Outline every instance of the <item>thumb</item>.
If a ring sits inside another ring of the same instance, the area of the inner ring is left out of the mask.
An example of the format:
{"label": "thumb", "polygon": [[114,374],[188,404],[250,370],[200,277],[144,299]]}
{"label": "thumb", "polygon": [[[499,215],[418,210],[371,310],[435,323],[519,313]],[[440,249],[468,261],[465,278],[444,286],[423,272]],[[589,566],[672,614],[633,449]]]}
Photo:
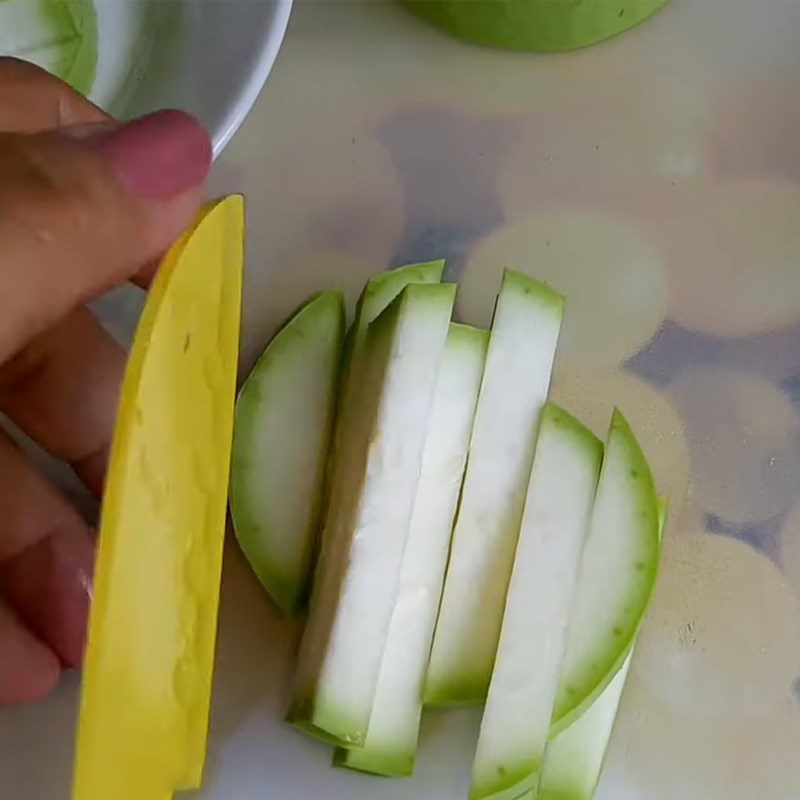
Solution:
{"label": "thumb", "polygon": [[53,324],[86,300],[134,276],[146,263],[159,256],[191,221],[202,200],[202,187],[211,163],[211,146],[207,133],[193,117],[178,111],[163,111],[123,125],[106,125],[34,135],[0,134],[0,298],[4,306],[0,318],[0,364],[34,336]]}

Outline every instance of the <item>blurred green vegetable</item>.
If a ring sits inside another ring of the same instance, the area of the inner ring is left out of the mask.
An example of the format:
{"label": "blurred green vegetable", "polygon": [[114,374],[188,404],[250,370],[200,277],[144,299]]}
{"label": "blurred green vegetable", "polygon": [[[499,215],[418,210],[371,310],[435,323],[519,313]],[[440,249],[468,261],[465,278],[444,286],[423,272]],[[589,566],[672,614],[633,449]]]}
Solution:
{"label": "blurred green vegetable", "polygon": [[0,0],[0,54],[11,55],[36,63],[68,82],[81,93],[89,94],[95,81],[98,55],[98,30],[94,0]]}
{"label": "blurred green vegetable", "polygon": [[667,0],[399,0],[402,4],[420,16],[454,36],[477,43],[495,47],[520,50],[555,51],[575,49],[609,38],[640,23],[664,5]]}

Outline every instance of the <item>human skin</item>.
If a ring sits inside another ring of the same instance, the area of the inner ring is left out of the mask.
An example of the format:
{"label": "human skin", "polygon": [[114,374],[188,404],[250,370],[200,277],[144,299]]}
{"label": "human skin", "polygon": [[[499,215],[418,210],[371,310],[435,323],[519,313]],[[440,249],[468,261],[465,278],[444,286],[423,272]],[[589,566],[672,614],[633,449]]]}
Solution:
{"label": "human skin", "polygon": [[[212,152],[208,135],[193,117],[178,111],[163,111],[126,124],[117,123],[66,85],[37,68],[14,59],[0,58],[0,412],[51,454],[68,463],[91,491],[100,496],[126,354],[86,308],[86,303],[116,285],[131,281],[146,287],[159,256],[190,223],[201,204]],[[60,491],[45,478],[3,428],[0,417],[0,706],[40,700],[53,690],[63,669],[80,667],[92,589],[93,537],[88,525]]]}

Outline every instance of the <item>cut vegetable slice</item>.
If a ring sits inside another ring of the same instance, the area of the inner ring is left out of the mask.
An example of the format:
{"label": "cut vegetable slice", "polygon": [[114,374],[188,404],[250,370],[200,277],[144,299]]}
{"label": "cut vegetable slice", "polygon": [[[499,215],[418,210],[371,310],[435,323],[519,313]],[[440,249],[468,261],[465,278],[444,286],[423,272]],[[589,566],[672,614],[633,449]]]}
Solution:
{"label": "cut vegetable slice", "polygon": [[597,784],[614,722],[631,661],[630,653],[618,672],[596,700],[577,720],[548,744],[542,769],[537,800],[591,800]]}
{"label": "cut vegetable slice", "polygon": [[368,329],[358,381],[347,394],[356,404],[348,414],[354,422],[347,454],[332,485],[323,538],[325,548],[315,576],[308,623],[301,643],[289,720],[320,738],[343,746],[364,745],[389,625],[398,590],[400,571],[415,497],[436,381],[455,295],[455,285],[410,284]]}
{"label": "cut vegetable slice", "polygon": [[[409,265],[380,273],[371,279],[366,285],[358,301],[354,323],[348,335],[343,372],[343,391],[347,390],[352,364],[356,361],[364,342],[367,328],[401,292],[408,285],[414,283],[440,283],[445,265],[443,260]],[[346,413],[346,405],[342,413]]]}
{"label": "cut vegetable slice", "polygon": [[658,503],[649,466],[633,433],[620,411],[614,409],[589,532],[583,554],[581,570],[553,716],[554,734],[563,730],[591,705],[620,669],[642,621],[654,586],[659,558]]}
{"label": "cut vegetable slice", "polygon": [[309,587],[325,468],[336,399],[337,384],[345,324],[344,300],[340,291],[326,291],[312,298],[279,332],[261,356],[238,395],[234,433],[230,497],[230,506],[236,535],[244,553],[265,588],[283,613],[295,614],[303,607]]}
{"label": "cut vegetable slice", "polygon": [[603,444],[573,417],[549,402],[544,407],[512,575],[507,595],[501,635],[481,727],[474,765],[471,799],[492,798],[511,800],[537,785],[548,734],[584,541],[588,530],[603,452]]}
{"label": "cut vegetable slice", "polygon": [[564,304],[563,297],[548,287],[522,274],[506,269],[497,302],[460,505],[426,683],[424,699],[427,704],[438,705],[484,701],[498,644],[504,605],[534,453],[539,416],[547,394]]}
{"label": "cut vegetable slice", "polygon": [[88,94],[94,82],[98,53],[98,32],[95,8],[92,0],[0,0],[0,54],[18,56],[37,64],[62,78],[83,94]]}
{"label": "cut vegetable slice", "polygon": [[444,268],[444,261],[439,261],[409,265],[381,273],[370,280],[365,287],[357,304],[355,320],[346,337],[341,372],[339,414],[335,424],[333,447],[329,467],[332,477],[337,469],[337,459],[342,458],[348,441],[354,441],[349,429],[353,423],[352,414],[356,404],[349,393],[353,384],[359,392],[358,369],[368,327],[407,286],[414,283],[433,284],[440,282]]}
{"label": "cut vegetable slice", "polygon": [[380,273],[368,282],[358,302],[356,318],[356,324],[362,337],[368,326],[400,293],[410,283],[437,283],[441,281],[445,265],[444,259],[435,261],[408,265]]}
{"label": "cut vegetable slice", "polygon": [[95,83],[99,53],[99,31],[95,6],[93,0],[65,0],[78,36],[78,44],[72,56],[71,62],[64,64],[59,73],[61,77],[77,91],[85,95],[89,94]]}
{"label": "cut vegetable slice", "polygon": [[[355,320],[347,334],[344,344],[336,419],[327,468],[323,516],[327,513],[331,487],[339,481],[339,472],[357,459],[358,438],[353,432],[358,423],[359,394],[362,383],[360,374],[363,351],[368,327],[402,291],[407,286],[413,284],[438,284],[444,271],[444,260],[410,265],[376,275],[366,285],[357,304]],[[338,542],[330,539],[330,534],[322,530],[320,560],[324,562],[329,558],[340,558],[343,549]]]}
{"label": "cut vegetable slice", "polygon": [[450,540],[488,343],[488,332],[462,325],[451,324],[436,386],[414,509],[403,560],[398,597],[393,611],[366,741],[363,747],[336,751],[336,765],[387,776],[410,775],[413,770],[420,722],[422,689],[445,572]]}
{"label": "cut vegetable slice", "polygon": [[[538,800],[591,800],[598,782],[632,657],[630,652],[621,669],[593,704],[571,725],[548,743],[542,769],[538,793]],[[667,514],[667,505],[665,499],[659,502],[659,538],[662,538]]]}

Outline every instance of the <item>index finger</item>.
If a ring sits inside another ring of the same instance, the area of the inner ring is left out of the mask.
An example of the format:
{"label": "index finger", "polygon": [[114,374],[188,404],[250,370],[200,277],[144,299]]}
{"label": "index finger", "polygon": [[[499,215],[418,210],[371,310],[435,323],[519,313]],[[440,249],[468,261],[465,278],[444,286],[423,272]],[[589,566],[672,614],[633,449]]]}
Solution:
{"label": "index finger", "polygon": [[11,57],[0,57],[0,129],[8,132],[33,133],[65,127],[98,123],[110,121],[111,117],[64,82],[37,66]]}
{"label": "index finger", "polygon": [[190,223],[200,199],[188,190],[201,189],[211,164],[211,144],[207,133],[193,117],[178,111],[162,111],[123,125],[78,138],[64,134],[48,133],[29,135],[0,133],[0,295],[5,305],[0,320],[0,361],[5,360],[32,338],[59,321],[84,302],[135,276],[142,266],[160,255]]}
{"label": "index finger", "polygon": [[[16,133],[38,133],[66,127],[75,127],[114,122],[114,118],[75,90],[68,84],[34,64],[12,57],[0,56],[0,131]],[[202,190],[193,189],[184,197],[178,198],[172,205],[186,214],[188,221],[200,206],[204,196]],[[157,265],[155,261],[141,266],[141,270],[132,279],[134,283],[144,288],[148,286]]]}

